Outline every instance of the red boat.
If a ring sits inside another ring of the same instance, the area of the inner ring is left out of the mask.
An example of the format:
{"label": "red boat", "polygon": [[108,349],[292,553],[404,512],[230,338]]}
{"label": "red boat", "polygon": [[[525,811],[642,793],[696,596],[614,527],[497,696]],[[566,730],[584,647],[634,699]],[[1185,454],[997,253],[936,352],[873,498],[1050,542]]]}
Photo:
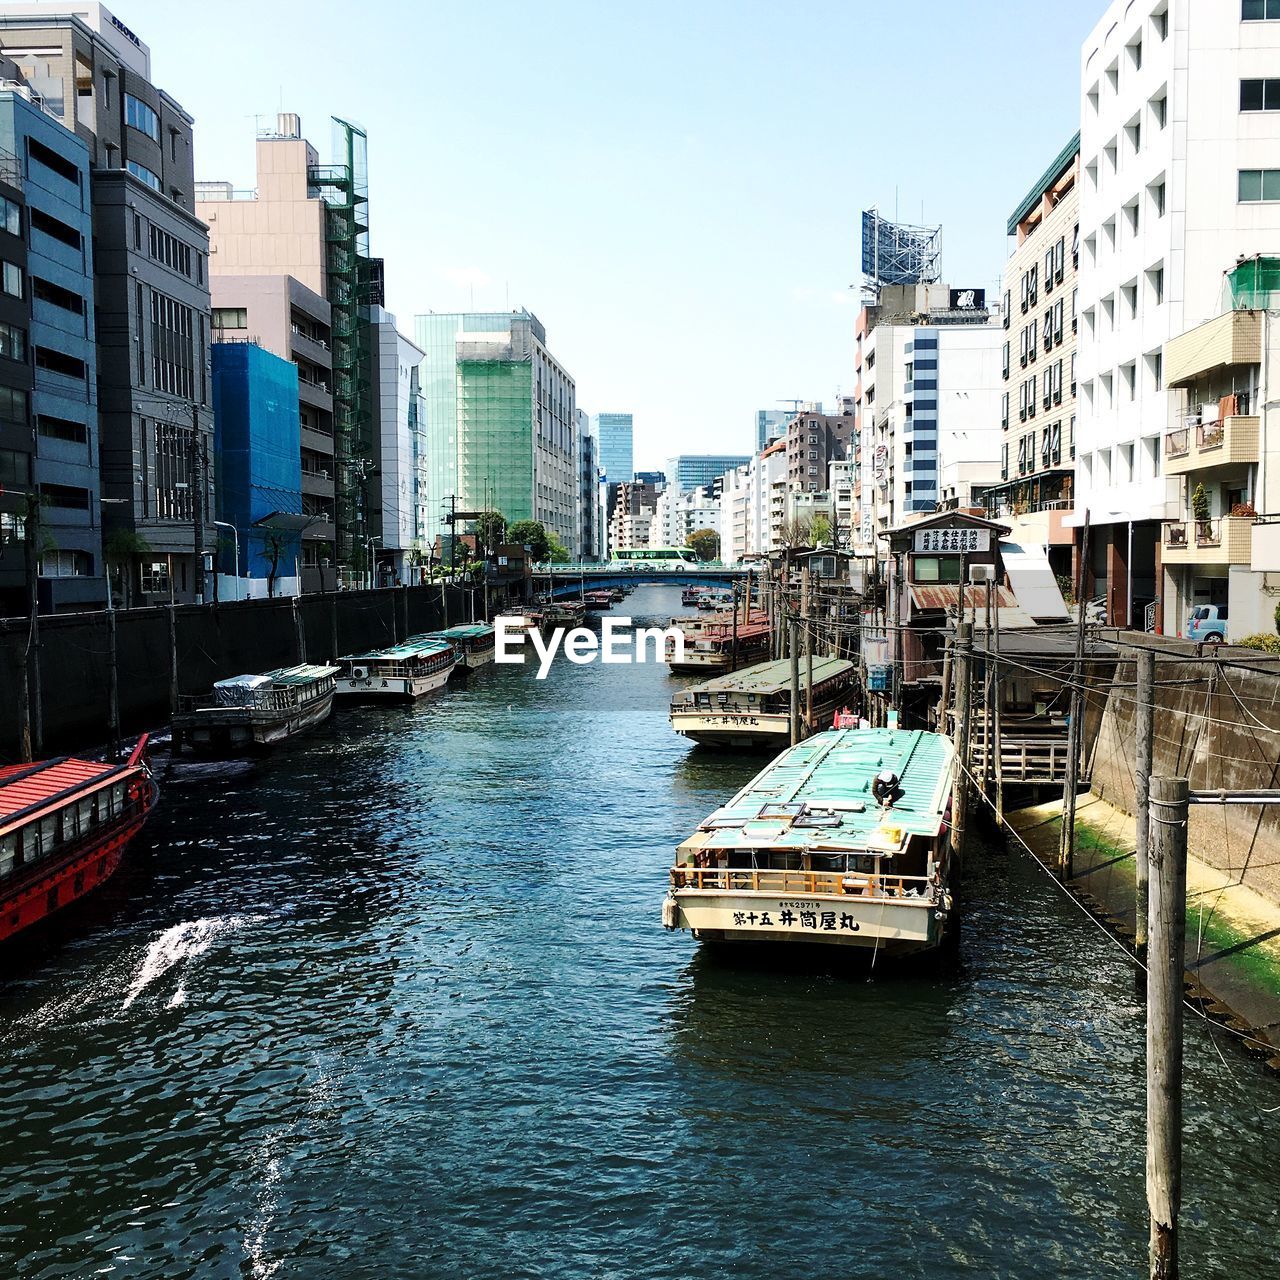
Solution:
{"label": "red boat", "polygon": [[124,764],[67,757],[0,768],[0,942],[92,891],[115,872],[130,841],[137,835],[157,800],[158,790],[144,756],[147,738],[144,734]]}

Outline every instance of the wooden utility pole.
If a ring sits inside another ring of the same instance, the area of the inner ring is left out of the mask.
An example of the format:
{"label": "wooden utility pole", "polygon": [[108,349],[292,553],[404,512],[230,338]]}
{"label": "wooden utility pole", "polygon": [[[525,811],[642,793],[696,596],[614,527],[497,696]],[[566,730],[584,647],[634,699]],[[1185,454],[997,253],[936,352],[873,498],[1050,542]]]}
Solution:
{"label": "wooden utility pole", "polygon": [[337,592],[331,594],[330,601],[330,626],[331,660],[336,660],[339,654],[338,641],[338,619]]}
{"label": "wooden utility pole", "polygon": [[798,629],[795,620],[790,620],[788,632],[790,665],[790,742],[793,746],[801,740],[800,729],[800,697]]}
{"label": "wooden utility pole", "polygon": [[295,644],[298,664],[307,663],[307,652],[304,620],[299,607],[298,599],[295,595],[291,600],[291,609],[295,635]]}
{"label": "wooden utility pole", "polygon": [[944,735],[948,733],[947,722],[951,693],[953,654],[953,642],[947,640],[944,644],[943,666],[941,680],[941,696],[937,712],[937,732]]}
{"label": "wooden utility pole", "polygon": [[972,624],[962,621],[958,623],[955,642],[957,727],[955,736],[956,766],[952,790],[951,851],[958,859],[963,854],[967,823],[969,783],[968,775],[970,732]]}
{"label": "wooden utility pole", "polygon": [[[1135,953],[1141,966],[1147,959],[1150,817],[1150,779],[1154,750],[1154,716],[1156,656],[1154,650],[1142,648],[1137,655],[1135,703],[1136,719],[1135,770],[1134,774],[1136,827],[1135,874]],[[1140,981],[1144,971],[1140,967],[1137,971]]]}
{"label": "wooden utility pole", "polygon": [[176,714],[179,708],[179,680],[176,605],[171,601],[168,607],[169,671],[169,700],[171,714]]}
{"label": "wooden utility pole", "polygon": [[805,730],[807,737],[813,730],[812,682],[813,666],[813,640],[811,614],[810,569],[807,558],[801,570],[801,620],[803,628],[803,640],[805,667]]}
{"label": "wooden utility pole", "polygon": [[1090,512],[1085,509],[1080,558],[1076,584],[1077,619],[1075,653],[1069,717],[1068,747],[1064,783],[1059,860],[1059,875],[1064,882],[1074,875],[1075,819],[1084,708],[1083,682],[1084,677],[1085,626],[1086,604],[1084,598],[1084,586],[1090,549]]}
{"label": "wooden utility pole", "polygon": [[735,582],[731,586],[732,598],[731,667],[731,671],[736,671],[738,663],[738,594],[739,584]]}
{"label": "wooden utility pole", "polygon": [[108,721],[110,750],[114,759],[119,757],[120,733],[118,668],[117,622],[116,611],[113,605],[107,611],[108,655]]}
{"label": "wooden utility pole", "polygon": [[1150,1219],[1149,1258],[1151,1280],[1178,1280],[1177,1239],[1181,1189],[1183,1026],[1187,841],[1189,791],[1187,779],[1158,777],[1150,779],[1150,810],[1149,969],[1147,989],[1147,1125],[1146,1188]]}
{"label": "wooden utility pole", "polygon": [[[27,494],[27,508],[24,518],[24,558],[28,595],[28,633],[26,642],[17,649],[20,755],[22,762],[29,763],[34,759],[34,751],[40,749],[39,706],[40,696],[38,652],[38,561],[39,511],[37,495]],[[35,688],[34,699],[32,688],[34,682]]]}

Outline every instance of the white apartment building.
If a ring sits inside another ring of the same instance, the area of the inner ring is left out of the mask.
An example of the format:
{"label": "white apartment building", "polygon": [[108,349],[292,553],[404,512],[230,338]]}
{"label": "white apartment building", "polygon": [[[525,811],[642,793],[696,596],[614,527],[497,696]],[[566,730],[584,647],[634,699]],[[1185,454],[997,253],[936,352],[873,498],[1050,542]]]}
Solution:
{"label": "white apartment building", "polygon": [[711,497],[707,489],[702,487],[684,492],[673,485],[668,485],[658,496],[653,520],[650,527],[649,544],[651,548],[685,546],[691,534],[698,530],[707,529],[720,532],[720,502]]}
{"label": "white apartment building", "polygon": [[967,500],[1000,479],[1003,327],[991,321],[979,291],[952,290],[943,285],[884,288],[879,305],[865,308],[858,327],[857,468],[856,490],[860,515],[854,550],[868,556],[882,549],[875,536],[916,516],[929,515],[944,505],[943,474],[963,475]]}
{"label": "white apartment building", "polygon": [[1164,610],[1161,525],[1179,515],[1179,483],[1166,472],[1166,439],[1177,411],[1166,390],[1163,350],[1167,340],[1220,314],[1225,274],[1241,259],[1280,248],[1280,112],[1265,110],[1266,86],[1280,68],[1280,7],[1271,0],[1114,0],[1086,40],[1081,53],[1081,142],[1078,383],[1075,521],[1088,512],[1093,528],[1087,592],[1106,596],[1110,621],[1141,626],[1149,603],[1155,624],[1171,631],[1178,625]]}

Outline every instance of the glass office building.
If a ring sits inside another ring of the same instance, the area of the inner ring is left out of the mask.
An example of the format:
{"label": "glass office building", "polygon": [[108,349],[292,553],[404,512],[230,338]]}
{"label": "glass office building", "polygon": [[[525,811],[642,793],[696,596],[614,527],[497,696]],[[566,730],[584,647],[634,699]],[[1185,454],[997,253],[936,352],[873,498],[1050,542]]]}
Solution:
{"label": "glass office building", "polygon": [[633,415],[629,413],[599,413],[594,419],[600,444],[600,463],[609,484],[630,483],[634,476],[633,435]]}

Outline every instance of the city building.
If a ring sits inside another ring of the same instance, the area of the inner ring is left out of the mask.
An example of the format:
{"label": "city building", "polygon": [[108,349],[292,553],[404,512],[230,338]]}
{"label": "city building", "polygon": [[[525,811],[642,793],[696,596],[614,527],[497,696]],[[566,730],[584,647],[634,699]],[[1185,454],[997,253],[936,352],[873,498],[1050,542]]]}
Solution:
{"label": "city building", "polygon": [[216,254],[210,280],[214,342],[253,342],[280,357],[292,361],[297,370],[302,510],[310,518],[301,533],[301,589],[304,593],[337,588],[333,527],[335,486],[333,384],[330,303],[312,289],[290,275],[229,275],[218,272]]}
{"label": "city building", "polygon": [[420,365],[425,352],[397,330],[396,317],[380,306],[370,308],[375,407],[374,474],[369,488],[371,507],[366,525],[370,552],[365,558],[376,585],[395,585],[412,580],[425,551],[426,489],[426,438],[425,407],[420,388]]}
{"label": "city building", "polygon": [[658,493],[654,485],[641,482],[623,482],[609,485],[610,504],[609,511],[609,546],[611,554],[619,550],[649,547],[652,523],[657,509]]}
{"label": "city building", "polygon": [[1216,605],[1228,640],[1275,631],[1275,612],[1280,597],[1280,524],[1257,519],[1280,511],[1280,471],[1266,463],[1280,451],[1280,358],[1266,314],[1280,309],[1280,257],[1249,259],[1227,273],[1223,313],[1171,339],[1163,348],[1163,366],[1171,403],[1170,425],[1162,446],[1164,470],[1176,492],[1174,518],[1163,523],[1161,544],[1164,627],[1169,634],[1185,634],[1191,611],[1201,606]]}
{"label": "city building", "polygon": [[509,523],[537,519],[570,549],[577,541],[580,491],[575,381],[548,349],[544,327],[534,314],[521,312],[429,314],[416,317],[415,339],[423,354],[420,376],[426,419],[427,538],[448,533],[450,511],[499,510]]}
{"label": "city building", "polygon": [[785,432],[788,484],[792,491],[818,492],[825,489],[829,462],[847,457],[851,445],[854,415],[826,415],[817,407],[805,407],[788,423]]}
{"label": "city building", "polygon": [[1001,427],[1002,432],[1000,484],[986,488],[987,516],[1008,523],[1016,543],[1044,547],[1056,572],[1065,575],[1071,571],[1074,530],[1068,523],[1074,484],[1078,262],[1080,138],[1078,132],[1064,147],[1011,214],[1006,229],[1014,244],[1004,272]]}
{"label": "city building", "polygon": [[635,471],[633,478],[636,483],[652,486],[657,492],[661,492],[667,485],[667,475],[662,471],[651,471]]}
{"label": "city building", "polygon": [[634,478],[633,441],[633,415],[629,413],[603,413],[595,415],[593,420],[600,446],[601,464],[609,484],[630,483]]}
{"label": "city building", "polygon": [[[213,476],[210,461],[213,426],[209,381],[209,294],[205,276],[209,247],[205,225],[193,214],[192,119],[175,100],[152,84],[147,45],[99,4],[0,5],[0,54],[12,61],[22,82],[37,93],[45,110],[87,145],[89,153],[96,313],[90,321],[72,304],[64,333],[96,338],[102,539],[115,597],[120,603],[204,599],[207,556],[212,549]],[[75,400],[92,380],[81,356],[71,355],[50,372],[69,379],[67,400]],[[88,527],[99,523],[91,487],[65,499]],[[46,166],[72,188],[83,179],[65,155],[48,154]]]}
{"label": "city building", "polygon": [[761,409],[756,412],[756,451],[761,452],[771,443],[785,434],[786,426],[795,415],[794,411],[772,410]]}
{"label": "city building", "polygon": [[1164,351],[1169,341],[1220,315],[1225,274],[1256,254],[1274,253],[1280,241],[1280,174],[1275,113],[1267,110],[1274,71],[1280,59],[1280,12],[1259,0],[1214,4],[1196,0],[1113,0],[1082,46],[1080,92],[1081,142],[1078,382],[1075,521],[1092,523],[1086,592],[1104,597],[1110,622],[1175,630],[1180,621],[1164,609],[1162,525],[1180,519],[1178,480],[1166,471],[1165,442],[1170,429],[1181,429],[1165,382]]}
{"label": "city building", "polygon": [[572,557],[585,562],[603,559],[604,515],[601,505],[601,468],[599,458],[599,442],[589,415],[579,408],[576,412],[576,436],[578,448],[579,490],[576,540],[570,549]]}
{"label": "city building", "polygon": [[706,455],[680,455],[669,460],[666,474],[668,482],[677,489],[688,490],[711,485],[726,473],[750,462],[750,455],[741,455],[710,454]]}
{"label": "city building", "polygon": [[297,366],[251,341],[230,341],[211,344],[211,376],[214,413],[218,519],[236,532],[217,541],[218,597],[237,599],[298,594],[300,585],[301,537],[304,526]]}
{"label": "city building", "polygon": [[649,546],[654,547],[682,547],[686,545],[691,534],[700,530],[709,529],[719,534],[720,524],[720,501],[711,496],[709,486],[683,490],[675,485],[668,485],[658,494],[649,536]]}
{"label": "city building", "polygon": [[945,497],[982,506],[984,486],[999,483],[1001,432],[1000,423],[1002,326],[993,322],[982,289],[950,289],[945,284],[882,286],[877,303],[864,307],[856,327],[858,386],[855,395],[857,432],[855,492],[860,510],[854,550],[860,556],[884,555],[878,535],[915,517],[942,509]]}
{"label": "city building", "polygon": [[[215,275],[291,277],[329,303],[328,350],[311,361],[304,352],[299,362],[303,397],[314,386],[313,405],[332,427],[329,453],[308,426],[311,451],[327,461],[320,468],[332,470],[333,493],[316,493],[315,515],[326,516],[316,528],[333,524],[308,540],[309,568],[316,570],[327,556],[322,541],[330,541],[339,572],[350,583],[365,581],[370,541],[369,518],[376,502],[378,417],[372,307],[383,304],[382,260],[370,257],[368,233],[367,137],[359,127],[336,117],[332,119],[332,163],[321,164],[317,149],[303,137],[300,116],[281,112],[274,127],[259,132],[256,142],[256,188],[244,191],[225,181],[202,181],[197,188],[199,216],[207,221]],[[331,384],[308,384],[307,374],[331,369]]]}
{"label": "city building", "polygon": [[30,598],[26,519],[34,484],[36,441],[31,411],[33,372],[28,350],[31,319],[30,287],[28,282],[27,217],[20,164],[13,152],[0,156],[0,616],[17,616],[29,610]]}
{"label": "city building", "polygon": [[[93,239],[88,146],[44,110],[36,93],[12,79],[0,92],[0,151],[15,160],[10,178],[22,186],[26,208],[25,223],[16,197],[5,206],[6,224],[27,241],[25,264],[13,256],[22,277],[5,280],[6,299],[29,315],[28,323],[12,322],[6,333],[6,356],[35,370],[28,380],[32,421],[26,429],[34,448],[34,482],[40,494],[38,576],[41,612],[103,607],[107,600],[101,521],[97,355],[95,341]],[[3,468],[0,485],[25,490],[32,478],[20,466]]]}

